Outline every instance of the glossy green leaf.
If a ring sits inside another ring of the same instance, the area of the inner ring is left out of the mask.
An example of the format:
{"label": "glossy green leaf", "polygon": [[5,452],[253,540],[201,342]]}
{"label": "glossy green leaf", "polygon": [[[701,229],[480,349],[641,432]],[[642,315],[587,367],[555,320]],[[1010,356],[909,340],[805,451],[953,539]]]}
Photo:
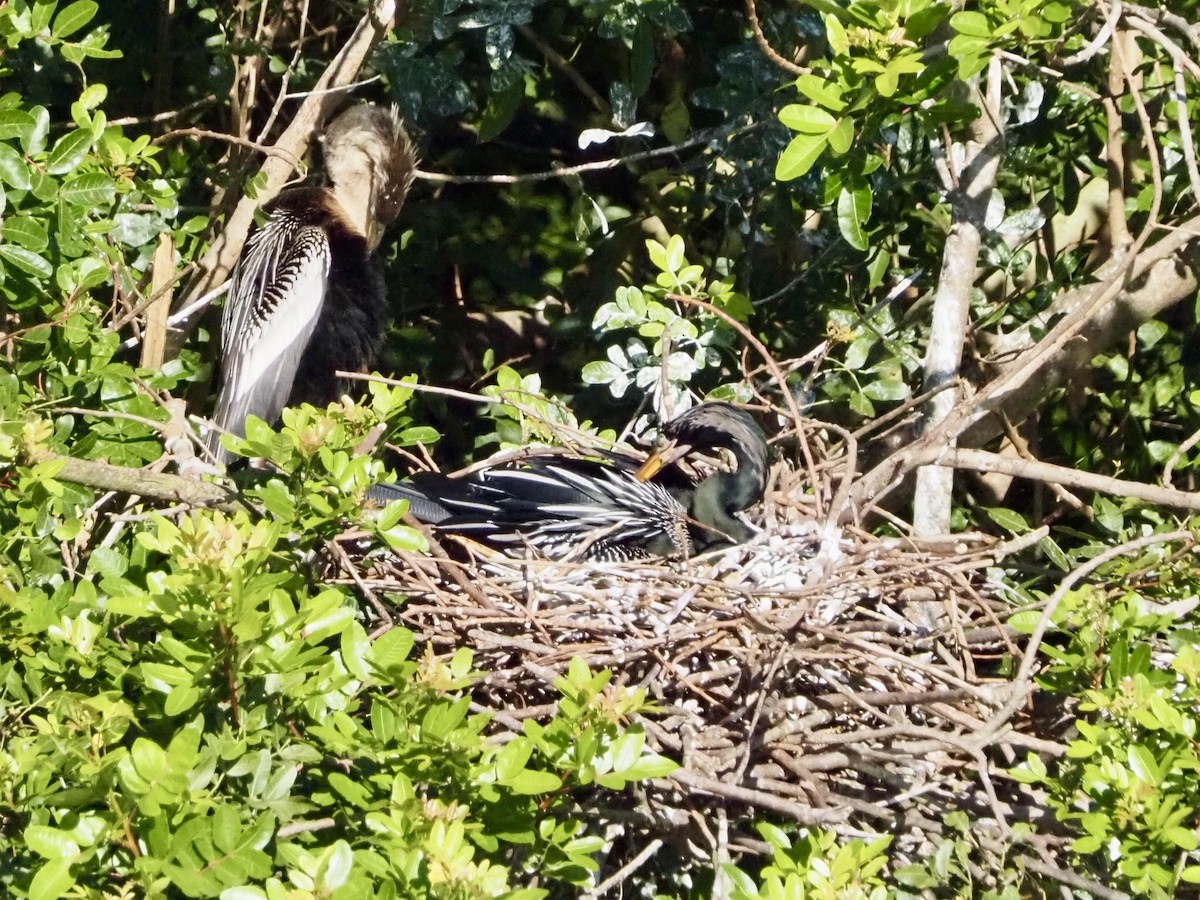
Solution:
{"label": "glossy green leaf", "polygon": [[53,271],[50,263],[40,255],[21,247],[5,244],[0,244],[0,263],[34,276],[44,278],[49,278]]}
{"label": "glossy green leaf", "polygon": [[65,181],[59,189],[59,195],[63,201],[80,207],[93,208],[107,206],[114,202],[116,195],[116,186],[111,177],[101,173],[90,173],[73,176]]}
{"label": "glossy green leaf", "polygon": [[69,173],[75,170],[83,160],[92,146],[93,138],[91,132],[80,129],[76,129],[68,132],[55,143],[49,154],[46,165],[47,172],[52,175],[57,175]]}
{"label": "glossy green leaf", "polygon": [[32,186],[28,167],[22,156],[7,143],[0,142],[0,180],[12,187],[21,190],[27,190]]}
{"label": "glossy green leaf", "polygon": [[866,224],[870,217],[872,205],[872,193],[869,187],[864,184],[852,190],[843,189],[838,199],[837,212],[839,230],[845,240],[854,248],[863,251],[868,249],[869,244],[866,232]]}
{"label": "glossy green leaf", "polygon": [[806,174],[820,157],[828,144],[827,137],[802,134],[792,140],[781,155],[776,165],[775,176],[778,180],[785,181],[791,180]]}
{"label": "glossy green leaf", "polygon": [[88,24],[94,17],[99,7],[95,0],[76,0],[61,10],[55,18],[52,29],[52,34],[59,39],[63,39],[73,34]]}

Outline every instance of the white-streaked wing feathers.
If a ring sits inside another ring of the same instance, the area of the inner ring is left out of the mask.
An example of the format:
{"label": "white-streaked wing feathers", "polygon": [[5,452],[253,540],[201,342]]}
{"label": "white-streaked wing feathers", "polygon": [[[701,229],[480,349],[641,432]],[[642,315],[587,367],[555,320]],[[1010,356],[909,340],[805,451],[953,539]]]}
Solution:
{"label": "white-streaked wing feathers", "polygon": [[213,419],[220,430],[243,434],[245,417],[252,414],[272,423],[288,402],[300,361],[316,325],[327,292],[331,259],[330,245],[322,227],[303,225],[295,218],[280,210],[252,237],[233,275],[233,283],[223,315],[223,382]]}
{"label": "white-streaked wing feathers", "polygon": [[[587,476],[570,468],[549,463],[534,469],[497,469],[483,473],[482,484],[497,491],[497,497],[505,498],[490,508],[486,500],[473,503],[456,500],[451,504],[456,513],[475,512],[484,514],[483,520],[455,520],[454,531],[465,534],[477,533],[499,544],[533,544],[549,557],[560,556],[586,544],[586,536],[591,535],[606,545],[610,543],[633,544],[675,531],[684,521],[687,512],[664,487],[651,482],[641,482],[616,469],[601,467]],[[540,502],[521,528],[513,529],[503,510],[524,496],[543,492],[570,497],[559,502]]]}

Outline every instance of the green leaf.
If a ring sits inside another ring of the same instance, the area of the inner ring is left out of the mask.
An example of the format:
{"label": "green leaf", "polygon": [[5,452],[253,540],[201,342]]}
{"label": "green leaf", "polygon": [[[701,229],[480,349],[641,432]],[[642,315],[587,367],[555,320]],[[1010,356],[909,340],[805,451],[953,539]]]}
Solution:
{"label": "green leaf", "polygon": [[29,12],[29,28],[27,33],[33,36],[44,37],[51,20],[58,0],[35,0],[30,4],[31,8]]}
{"label": "green leaf", "polygon": [[98,3],[93,0],[77,0],[60,11],[51,29],[53,36],[61,40],[73,34],[88,24],[94,17],[98,9]]}
{"label": "green leaf", "polygon": [[35,122],[34,127],[27,137],[23,138],[22,143],[25,153],[31,156],[43,152],[45,149],[50,127],[50,118],[48,110],[42,106],[34,106],[29,111]]}
{"label": "green leaf", "polygon": [[1169,325],[1157,319],[1151,319],[1139,326],[1136,331],[1137,337],[1144,349],[1151,349],[1170,333]]}
{"label": "green leaf", "polygon": [[985,511],[988,517],[994,522],[1010,532],[1017,535],[1028,533],[1029,525],[1023,516],[1007,508],[986,508]]}
{"label": "green leaf", "polygon": [[870,216],[872,207],[872,194],[869,186],[864,184],[854,190],[842,189],[837,204],[837,213],[839,230],[845,240],[854,248],[863,251],[868,249],[869,243],[865,230],[865,225]]}
{"label": "green leaf", "polygon": [[21,155],[7,143],[0,142],[0,179],[12,187],[21,190],[29,190],[31,186],[29,167]]}
{"label": "green leaf", "polygon": [[779,113],[779,120],[788,128],[805,134],[820,135],[825,135],[837,125],[838,120],[826,110],[816,106],[795,104],[791,104],[782,108]]}
{"label": "green leaf", "polygon": [[23,248],[5,244],[0,244],[0,259],[12,264],[16,268],[36,277],[49,278],[53,272],[51,264],[40,256]]}
{"label": "green leaf", "polygon": [[138,213],[118,213],[113,219],[113,226],[111,234],[114,239],[132,248],[139,248],[150,244],[157,236],[162,229],[162,223],[158,216]]}
{"label": "green leaf", "polygon": [[366,681],[370,676],[370,671],[367,665],[366,661],[370,651],[370,643],[366,632],[362,625],[356,621],[351,623],[342,632],[340,636],[340,652],[343,663],[350,674],[361,681]]}
{"label": "green leaf", "polygon": [[35,118],[28,112],[20,109],[2,109],[0,113],[0,140],[15,138],[27,139],[36,126]]}
{"label": "green leaf", "polygon": [[796,86],[800,93],[827,109],[835,113],[843,111],[847,105],[842,98],[842,89],[836,82],[830,81],[813,74],[804,74],[797,79]]}
{"label": "green leaf", "polygon": [[1064,552],[1054,540],[1048,535],[1038,541],[1038,546],[1046,555],[1052,564],[1062,571],[1069,571],[1071,567],[1070,561]]}
{"label": "green leaf", "polygon": [[56,142],[48,157],[46,167],[48,174],[54,175],[65,174],[71,172],[78,167],[92,146],[93,137],[90,131],[79,129],[67,133]]}
{"label": "green leaf", "polygon": [[178,716],[193,708],[201,700],[201,693],[198,688],[191,684],[182,684],[176,686],[169,691],[164,702],[164,712],[169,716]]}
{"label": "green leaf", "polygon": [[895,378],[880,378],[865,385],[862,391],[863,395],[873,400],[884,402],[905,401],[911,395],[907,383]]}
{"label": "green leaf", "polygon": [[1119,507],[1105,496],[1097,496],[1093,502],[1093,509],[1095,513],[1097,523],[1113,534],[1119,534],[1124,526],[1124,517]]}
{"label": "green leaf", "polygon": [[102,173],[90,173],[73,176],[66,180],[60,188],[59,195],[65,202],[81,207],[92,208],[112,205],[116,196],[116,185],[111,177]]}
{"label": "green leaf", "polygon": [[345,885],[353,868],[354,856],[350,846],[344,839],[338,839],[324,854],[315,884],[317,891],[319,895],[328,895]]}
{"label": "green leaf", "polygon": [[507,786],[515,793],[521,795],[537,795],[550,793],[559,790],[562,786],[562,780],[552,773],[527,769],[512,780]]}
{"label": "green leaf", "polygon": [[666,250],[666,266],[664,271],[671,273],[677,273],[685,263],[685,250],[683,238],[679,235],[673,235],[669,238]]}
{"label": "green leaf", "polygon": [[407,525],[399,524],[385,530],[381,531],[381,535],[392,550],[399,552],[427,552],[429,548],[426,538],[417,530]]}
{"label": "green leaf", "polygon": [[361,809],[367,806],[371,797],[371,792],[362,785],[340,772],[331,772],[327,777],[329,786],[356,808]]}
{"label": "green leaf", "polygon": [[31,825],[25,829],[24,836],[26,843],[31,850],[48,860],[65,859],[73,859],[81,851],[78,844],[69,833],[56,828],[36,825]]}
{"label": "green leaf", "polygon": [[775,178],[781,181],[793,180],[807,173],[821,155],[828,143],[827,137],[802,134],[792,140],[782,153],[776,165]]}
{"label": "green leaf", "polygon": [[656,755],[644,755],[623,771],[624,777],[632,781],[639,781],[668,776],[679,770],[680,765],[667,757]]}
{"label": "green leaf", "polygon": [[1136,743],[1129,748],[1127,756],[1128,765],[1135,776],[1144,782],[1153,786],[1161,785],[1163,774],[1156,762],[1153,754],[1146,746]]}
{"label": "green leaf", "polygon": [[981,13],[973,11],[964,11],[953,14],[950,19],[951,26],[958,34],[973,36],[990,40],[993,34],[992,26],[986,16]]}
{"label": "green leaf", "polygon": [[835,15],[829,14],[824,17],[827,39],[833,52],[839,55],[843,55],[849,52],[849,41],[845,28]]}
{"label": "green leaf", "polygon": [[667,262],[666,249],[662,244],[655,240],[651,239],[647,239],[646,244],[648,255],[653,266],[661,271],[667,271]]}
{"label": "green leaf", "polygon": [[15,215],[4,219],[0,234],[5,242],[16,244],[38,254],[49,246],[49,238],[44,226],[39,221],[28,216]]}
{"label": "green leaf", "polygon": [[414,643],[414,637],[412,632],[404,628],[393,628],[375,640],[371,645],[369,662],[379,670],[384,671],[398,667],[406,661]]}
{"label": "green leaf", "polygon": [[105,84],[99,83],[90,85],[81,93],[79,99],[76,101],[82,109],[89,111],[96,108],[102,104],[107,97],[108,89]]}
{"label": "green leaf", "polygon": [[1171,826],[1164,830],[1163,835],[1166,839],[1180,848],[1186,851],[1191,851],[1197,849],[1197,837],[1194,830],[1180,826]]}
{"label": "green leaf", "polygon": [[526,737],[516,737],[505,744],[496,757],[495,761],[497,781],[502,784],[509,784],[524,771],[534,749],[533,742]]}
{"label": "green leaf", "polygon": [[28,900],[59,900],[66,895],[75,884],[75,879],[70,872],[72,861],[68,859],[56,859],[48,862],[40,868],[31,880],[28,892]]}
{"label": "green leaf", "polygon": [[854,135],[854,124],[850,117],[839,119],[834,128],[829,132],[827,137],[830,148],[836,155],[843,155],[849,151],[853,143]]}
{"label": "green leaf", "polygon": [[582,369],[581,378],[584,384],[601,385],[610,383],[622,372],[615,364],[606,360],[588,362]]}
{"label": "green leaf", "polygon": [[958,35],[949,42],[948,51],[952,57],[959,61],[958,74],[960,80],[966,80],[984,69],[987,65],[990,58],[990,39],[966,35]]}

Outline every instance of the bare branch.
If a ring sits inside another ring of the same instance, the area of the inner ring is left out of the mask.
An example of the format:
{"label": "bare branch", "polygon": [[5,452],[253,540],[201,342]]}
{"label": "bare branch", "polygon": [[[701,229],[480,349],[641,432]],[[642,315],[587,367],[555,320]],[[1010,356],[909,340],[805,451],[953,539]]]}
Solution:
{"label": "bare branch", "polygon": [[124,467],[98,461],[86,460],[46,453],[37,456],[33,461],[39,463],[62,463],[62,468],[54,477],[59,480],[66,481],[105,491],[115,491],[162,502],[200,506],[231,503],[236,497],[235,491],[215,483],[198,481],[180,476],[156,472],[141,468]]}
{"label": "bare branch", "polygon": [[1155,485],[1115,478],[1034,460],[1009,457],[981,450],[952,448],[940,451],[931,447],[922,451],[916,458],[934,464],[983,472],[994,472],[1037,481],[1094,491],[1115,496],[1128,497],[1159,505],[1200,512],[1200,492],[1188,492]]}
{"label": "bare branch", "polygon": [[810,72],[808,68],[801,66],[779,54],[769,43],[760,23],[756,7],[756,0],[745,0],[747,18],[756,41],[761,51],[773,62],[779,67],[790,74],[798,76]]}
{"label": "bare branch", "polygon": [[[951,196],[953,223],[945,241],[940,275],[933,307],[930,338],[923,366],[923,392],[936,391],[925,411],[925,428],[944,420],[959,400],[956,392],[937,390],[957,380],[969,326],[970,297],[976,278],[985,219],[1002,154],[1000,59],[993,58],[988,69],[986,94],[974,91],[982,112],[970,126],[963,147],[964,166],[958,174],[958,188]],[[949,531],[953,470],[925,467],[918,472],[913,514],[914,533],[921,536]]]}

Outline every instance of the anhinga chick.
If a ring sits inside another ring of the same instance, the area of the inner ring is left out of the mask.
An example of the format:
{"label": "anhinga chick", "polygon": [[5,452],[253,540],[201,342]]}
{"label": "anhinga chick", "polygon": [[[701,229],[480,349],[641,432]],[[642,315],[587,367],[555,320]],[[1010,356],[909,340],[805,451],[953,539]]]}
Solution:
{"label": "anhinga chick", "polygon": [[233,272],[231,288],[222,316],[222,381],[208,442],[218,461],[227,462],[231,456],[218,444],[221,432],[245,435],[245,418],[251,414],[273,423],[285,406],[306,402],[323,407],[351,388],[336,378],[335,371],[366,371],[375,361],[388,319],[388,304],[381,265],[374,255],[386,227],[398,216],[416,172],[415,150],[396,111],[363,104],[345,111],[327,127],[322,138],[327,187],[287,189],[265,207],[266,222],[250,236]]}
{"label": "anhinga chick", "polygon": [[[651,456],[639,470],[618,459],[572,459],[557,455],[531,456],[516,467],[499,466],[483,469],[464,479],[417,472],[411,482],[375,485],[367,495],[380,502],[407,498],[413,516],[445,533],[464,535],[519,557],[531,549],[547,557],[615,561],[661,557],[687,557],[702,550],[747,541],[753,531],[734,514],[763,499],[768,450],[764,434],[749,414],[726,403],[712,402],[694,407],[668,423],[662,430],[675,444]],[[730,450],[739,467],[733,472],[718,471],[695,484],[671,464],[693,450],[705,451],[723,448]]]}

